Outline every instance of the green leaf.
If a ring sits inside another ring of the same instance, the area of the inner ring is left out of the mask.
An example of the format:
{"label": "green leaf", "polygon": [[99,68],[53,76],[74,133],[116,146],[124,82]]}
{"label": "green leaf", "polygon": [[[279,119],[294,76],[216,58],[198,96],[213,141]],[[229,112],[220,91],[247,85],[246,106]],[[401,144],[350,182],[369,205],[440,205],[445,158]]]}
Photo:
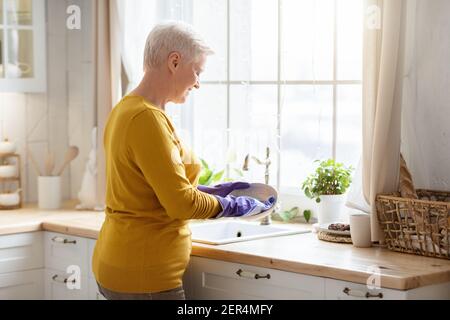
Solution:
{"label": "green leaf", "polygon": [[204,159],[200,159],[200,160],[202,164],[203,168],[208,169],[209,169],[209,165],[208,164]]}
{"label": "green leaf", "polygon": [[213,172],[211,170],[204,168],[201,175],[199,179],[199,184],[202,185],[206,185],[207,187],[209,181],[212,176]]}
{"label": "green leaf", "polygon": [[311,210],[304,210],[303,215],[305,219],[305,220],[308,224],[311,218],[312,214]]}
{"label": "green leaf", "polygon": [[211,183],[213,183],[217,182],[221,180],[224,174],[224,170],[223,170],[219,172],[213,175],[212,174],[212,179]]}

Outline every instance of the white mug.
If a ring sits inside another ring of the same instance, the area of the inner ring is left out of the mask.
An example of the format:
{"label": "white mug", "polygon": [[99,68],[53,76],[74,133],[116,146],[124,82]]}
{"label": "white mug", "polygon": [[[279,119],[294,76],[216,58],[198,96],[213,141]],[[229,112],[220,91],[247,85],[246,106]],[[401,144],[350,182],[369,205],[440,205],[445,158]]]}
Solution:
{"label": "white mug", "polygon": [[38,176],[38,205],[40,209],[47,209],[52,210],[61,208],[61,176]]}
{"label": "white mug", "polygon": [[371,220],[369,214],[361,213],[350,214],[349,221],[350,219],[350,228],[351,238],[354,246],[357,247],[367,248],[372,246],[371,235]]}

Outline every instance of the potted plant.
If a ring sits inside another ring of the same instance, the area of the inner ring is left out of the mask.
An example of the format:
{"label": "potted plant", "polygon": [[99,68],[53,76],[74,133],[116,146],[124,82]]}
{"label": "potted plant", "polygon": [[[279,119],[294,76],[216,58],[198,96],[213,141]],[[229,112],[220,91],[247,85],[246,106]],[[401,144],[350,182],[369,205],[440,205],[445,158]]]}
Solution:
{"label": "potted plant", "polygon": [[314,162],[319,164],[315,171],[310,175],[306,179],[303,183],[302,189],[307,197],[312,199],[316,199],[316,202],[319,203],[318,218],[319,225],[320,224],[335,222],[340,218],[341,212],[345,202],[345,193],[348,189],[352,181],[351,174],[354,168],[350,167],[345,167],[344,164],[335,162],[332,158],[324,161],[317,160]]}

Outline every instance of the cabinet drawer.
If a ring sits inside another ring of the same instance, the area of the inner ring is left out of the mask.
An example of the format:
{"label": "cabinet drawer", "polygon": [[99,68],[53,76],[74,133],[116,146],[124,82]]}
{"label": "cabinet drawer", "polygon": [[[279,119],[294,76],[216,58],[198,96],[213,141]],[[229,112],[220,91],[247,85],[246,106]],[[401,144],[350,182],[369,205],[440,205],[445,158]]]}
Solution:
{"label": "cabinet drawer", "polygon": [[33,232],[31,233],[25,233],[12,235],[0,236],[0,273],[14,272],[27,270],[44,268],[44,260],[43,255],[44,251],[43,246],[43,232]]}
{"label": "cabinet drawer", "polygon": [[74,280],[79,282],[80,288],[71,288],[67,285],[67,281],[72,280],[68,277],[72,276],[64,271],[52,269],[45,269],[45,300],[88,300],[88,279],[86,276],[82,276]]}
{"label": "cabinet drawer", "polygon": [[74,265],[79,267],[81,271],[81,275],[87,277],[88,273],[88,239],[84,238],[49,232],[45,233],[45,264],[46,268],[61,270],[66,270],[68,266]]}
{"label": "cabinet drawer", "polygon": [[323,299],[325,295],[324,292],[325,282],[323,278],[315,277],[270,269],[257,267],[202,258],[192,257],[185,279],[192,282],[188,284],[188,291],[193,299],[302,299]]}
{"label": "cabinet drawer", "polygon": [[44,268],[39,270],[34,270],[0,274],[0,300],[41,300],[44,296]]}
{"label": "cabinet drawer", "polygon": [[326,279],[325,283],[326,295],[326,300],[401,300],[406,299],[406,291],[387,289],[383,288],[376,290],[369,289],[367,285],[349,282],[330,279]]}

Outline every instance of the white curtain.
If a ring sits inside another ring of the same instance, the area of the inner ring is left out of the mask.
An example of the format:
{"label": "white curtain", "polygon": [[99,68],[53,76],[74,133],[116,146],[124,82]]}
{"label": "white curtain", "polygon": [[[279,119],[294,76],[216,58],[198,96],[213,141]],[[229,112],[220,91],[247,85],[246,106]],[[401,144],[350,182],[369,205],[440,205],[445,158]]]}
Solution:
{"label": "white curtain", "polygon": [[119,99],[120,83],[120,56],[118,52],[118,41],[116,37],[116,19],[118,15],[113,3],[108,0],[98,0],[92,2],[95,21],[94,35],[96,46],[96,107],[97,111],[96,115],[97,133],[97,164],[98,168],[97,175],[97,203],[99,208],[103,207],[105,202],[106,181],[105,158],[103,144],[103,133],[107,118],[115,102]]}
{"label": "white curtain", "polygon": [[404,92],[404,104],[402,118],[402,152],[412,174],[416,188],[450,191],[450,150],[449,146],[450,92],[450,1],[446,0],[407,0],[411,19],[417,23],[408,27],[406,65],[406,74]]}
{"label": "white curtain", "polygon": [[[412,22],[407,20],[407,0],[394,1],[366,0],[365,5],[366,14],[364,36],[363,108],[363,153],[361,163],[355,181],[353,196],[349,202],[351,206],[368,211],[371,213],[372,241],[383,241],[383,235],[378,223],[375,200],[377,195],[381,193],[390,193],[398,190],[399,159],[401,140],[401,118],[405,54],[405,44],[407,24]],[[358,198],[357,187],[361,181],[363,197]]]}

